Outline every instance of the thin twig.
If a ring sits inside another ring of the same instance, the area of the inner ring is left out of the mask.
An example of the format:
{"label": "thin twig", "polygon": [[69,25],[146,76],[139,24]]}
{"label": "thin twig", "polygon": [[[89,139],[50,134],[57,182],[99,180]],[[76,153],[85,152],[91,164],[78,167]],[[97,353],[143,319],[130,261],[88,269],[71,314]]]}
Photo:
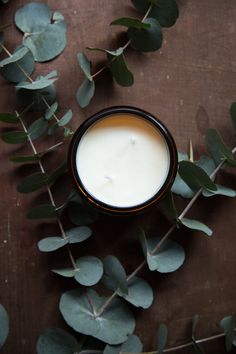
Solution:
{"label": "thin twig", "polygon": [[[148,253],[151,255],[155,255],[164,243],[169,237],[177,227],[177,224],[173,224],[170,228],[154,248]],[[198,191],[193,197],[184,209],[183,211],[178,218],[178,220],[181,220],[187,213],[201,194],[202,194],[203,190],[203,188],[202,188],[198,190]],[[106,309],[112,301],[113,299],[117,294],[117,290],[112,293],[112,294],[100,308],[97,312],[97,316],[100,316]],[[129,281],[146,265],[147,261],[146,258],[145,260],[141,262],[137,268],[127,277],[127,281]],[[227,159],[224,159],[215,169],[210,176],[211,179],[213,179],[217,173],[222,167]],[[236,146],[232,151],[233,155],[236,151]]]}
{"label": "thin twig", "polygon": [[[111,61],[107,61],[109,62],[102,67],[96,72],[92,75],[91,76],[92,80],[93,79],[105,70],[112,61],[116,60],[116,57],[113,57]],[[141,21],[142,22],[144,22],[148,16],[153,6],[154,5],[150,5],[147,11]],[[123,52],[128,48],[131,42],[131,40],[128,40],[124,45],[122,48],[123,48]]]}
{"label": "thin twig", "polygon": [[[24,131],[27,135],[28,140],[34,154],[34,155],[38,156],[38,153],[34,144],[28,132],[24,122],[21,116],[17,111],[16,114],[21,124]],[[57,213],[56,218],[63,240],[67,238],[63,225]],[[57,210],[56,204],[54,198],[49,184],[47,184],[46,187],[49,197],[51,203],[53,207]],[[76,263],[73,256],[71,251],[68,245],[67,244],[67,248],[69,256],[69,257],[74,268],[75,269],[77,269]],[[43,174],[46,174],[46,172],[43,165],[41,160],[39,156],[38,162],[40,169]]]}

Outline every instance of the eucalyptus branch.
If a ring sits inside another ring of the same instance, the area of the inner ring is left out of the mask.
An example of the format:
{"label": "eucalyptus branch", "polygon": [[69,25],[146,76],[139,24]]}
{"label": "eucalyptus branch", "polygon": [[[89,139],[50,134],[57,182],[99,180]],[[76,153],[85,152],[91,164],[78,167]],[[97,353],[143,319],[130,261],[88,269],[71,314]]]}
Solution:
{"label": "eucalyptus branch", "polygon": [[[16,114],[21,124],[24,131],[27,135],[27,138],[34,154],[35,155],[39,156],[39,155],[33,142],[29,134],[28,133],[27,129],[21,115],[17,112],[16,113]],[[50,201],[53,207],[58,211],[51,189],[49,184],[47,182],[46,187]],[[67,238],[63,225],[57,212],[56,217],[57,223],[58,225],[63,239]],[[69,256],[70,259],[74,269],[77,269],[76,263],[73,256],[70,248],[67,244],[67,249]],[[43,174],[46,174],[46,172],[43,165],[40,156],[38,159],[38,164],[40,169]],[[58,147],[58,144],[57,144],[53,146],[55,147],[57,145]]]}
{"label": "eucalyptus branch", "polygon": [[[161,247],[177,227],[177,223],[174,223],[162,238],[152,250],[149,255],[154,255],[159,251]],[[193,197],[184,209],[180,215],[177,219],[180,220],[184,217],[193,205],[198,198],[202,193],[204,188],[200,188]],[[106,309],[109,306],[113,299],[117,294],[117,290],[112,293],[112,294],[98,310],[96,316],[97,317],[101,315]],[[127,278],[126,280],[129,281],[146,265],[147,261],[145,258],[139,265]],[[227,159],[223,159],[221,163],[217,166],[210,176],[212,180],[225,163]],[[233,155],[236,151],[236,146],[232,151]]]}
{"label": "eucalyptus branch", "polygon": [[[101,68],[96,72],[95,73],[91,75],[92,80],[93,79],[105,70],[111,62],[117,59],[118,58],[114,57],[109,61]],[[150,12],[153,7],[153,5],[151,4],[148,9],[141,21],[142,22],[144,22],[148,16]],[[123,50],[123,52],[128,48],[131,42],[131,40],[128,40],[124,45],[122,48]]]}
{"label": "eucalyptus branch", "polygon": [[[27,74],[27,73],[21,65],[17,62],[15,63],[19,69],[26,77],[31,83],[34,83],[34,81],[31,76]],[[0,46],[9,57],[12,57],[12,53],[1,43],[0,42]],[[42,98],[42,100],[47,108],[49,109],[51,107],[45,98],[46,97],[41,96]],[[55,112],[53,114],[53,118],[55,119],[57,123],[59,122],[59,118],[57,116]]]}

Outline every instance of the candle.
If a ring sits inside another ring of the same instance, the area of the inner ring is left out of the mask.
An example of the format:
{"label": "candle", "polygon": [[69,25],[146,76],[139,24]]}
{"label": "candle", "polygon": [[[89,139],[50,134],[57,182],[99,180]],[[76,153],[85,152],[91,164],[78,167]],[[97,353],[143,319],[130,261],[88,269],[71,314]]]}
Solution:
{"label": "candle", "polygon": [[126,213],[141,210],[161,197],[173,181],[176,171],[176,150],[174,142],[166,128],[150,114],[131,107],[113,107],[105,110],[87,120],[76,132],[72,142],[69,155],[71,162],[72,173],[80,191],[89,201],[103,209],[113,212]]}

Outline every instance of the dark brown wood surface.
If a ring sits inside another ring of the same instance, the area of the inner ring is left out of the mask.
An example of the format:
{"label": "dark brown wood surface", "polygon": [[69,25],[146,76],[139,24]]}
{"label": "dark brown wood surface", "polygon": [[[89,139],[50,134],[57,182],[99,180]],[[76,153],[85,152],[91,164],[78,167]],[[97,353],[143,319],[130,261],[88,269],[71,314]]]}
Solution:
{"label": "dark brown wood surface", "polygon": [[[213,127],[219,129],[229,145],[233,146],[233,131],[229,113],[230,103],[236,99],[236,5],[235,0],[179,0],[180,16],[176,25],[164,31],[164,45],[158,53],[141,54],[127,50],[127,61],[135,76],[135,85],[129,88],[123,88],[111,83],[109,75],[101,75],[97,81],[97,93],[90,106],[82,111],[75,100],[75,93],[82,77],[76,58],[77,51],[84,51],[86,46],[106,47],[113,48],[121,41],[119,28],[109,28],[109,22],[118,17],[135,13],[128,1],[92,0],[51,0],[47,2],[52,9],[61,11],[68,22],[68,44],[62,55],[52,62],[37,66],[37,72],[46,74],[52,69],[58,69],[59,79],[57,83],[58,97],[62,111],[72,107],[74,114],[73,124],[75,129],[87,116],[107,106],[123,104],[137,106],[153,113],[165,123],[174,135],[179,149],[187,151],[189,139],[192,139],[196,158],[205,151],[204,142],[206,128]],[[213,237],[209,238],[197,232],[179,231],[174,235],[186,249],[186,263],[176,273],[165,275],[143,271],[143,275],[154,287],[155,299],[151,309],[136,311],[137,324],[136,331],[145,343],[145,350],[155,350],[157,328],[160,323],[166,323],[169,328],[169,347],[189,341],[191,330],[191,319],[195,313],[201,317],[198,334],[200,338],[218,333],[217,321],[236,310],[235,270],[236,266],[236,237],[235,199],[219,197],[209,200],[199,200],[189,214],[208,224],[214,231]],[[25,216],[27,211],[37,200],[37,195],[22,195],[16,192],[16,185],[22,176],[29,172],[28,167],[16,168],[7,158],[17,149],[1,142],[0,167],[1,174],[0,225],[0,301],[10,313],[10,336],[2,352],[6,354],[35,354],[36,339],[46,327],[66,327],[59,314],[58,305],[61,292],[76,285],[51,274],[50,269],[69,262],[65,253],[43,254],[37,250],[37,241],[53,231],[53,226],[28,221]],[[94,226],[94,238],[81,248],[75,248],[75,255],[82,253],[101,256],[112,253],[126,263],[129,272],[143,259],[137,240],[129,238],[130,221],[102,217]],[[163,233],[168,228],[155,208],[140,219],[149,236]],[[13,86],[0,77],[0,111],[14,111],[16,106]],[[12,0],[9,6],[1,7],[1,21],[7,23],[12,21],[15,10],[28,1]],[[7,31],[6,45],[11,51],[21,40],[21,36],[14,27]],[[228,170],[221,173],[217,179],[235,189],[235,175]],[[207,353],[224,353],[223,339],[209,344]],[[97,62],[102,59],[102,55],[91,53],[90,57]],[[183,207],[186,202],[179,202],[179,208]],[[66,149],[61,149],[61,154],[66,155]],[[191,352],[185,349],[183,353]]]}

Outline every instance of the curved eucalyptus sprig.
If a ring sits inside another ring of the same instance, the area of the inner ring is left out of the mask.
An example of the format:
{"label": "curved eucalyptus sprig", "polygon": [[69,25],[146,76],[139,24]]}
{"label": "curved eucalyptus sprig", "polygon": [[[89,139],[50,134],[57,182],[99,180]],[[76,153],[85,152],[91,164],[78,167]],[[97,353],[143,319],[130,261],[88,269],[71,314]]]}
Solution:
{"label": "curved eucalyptus sprig", "polygon": [[[211,237],[212,231],[204,224],[196,220],[188,219],[185,216],[197,199],[202,195],[208,197],[217,194],[221,194],[222,188],[219,188],[213,181],[219,170],[225,165],[236,167],[236,161],[233,156],[236,151],[236,147],[231,151],[224,143],[218,132],[213,129],[209,129],[206,135],[206,142],[208,150],[214,160],[214,166],[212,169],[212,159],[205,157],[197,161],[183,161],[179,163],[179,174],[183,181],[193,192],[193,197],[184,209],[179,215],[173,203],[173,198],[169,198],[168,202],[171,210],[174,211],[173,215],[174,223],[162,238],[147,239],[143,231],[139,230],[139,236],[145,258],[133,272],[127,276],[123,267],[115,257],[111,256],[104,258],[104,276],[101,280],[105,286],[114,291],[109,297],[102,297],[94,291],[90,290],[70,290],[63,294],[60,301],[60,310],[64,318],[68,325],[78,332],[95,337],[111,345],[115,345],[127,340],[128,336],[133,333],[134,325],[134,320],[133,315],[124,308],[124,304],[116,298],[121,297],[135,306],[145,308],[150,306],[152,302],[152,291],[147,283],[136,277],[137,274],[146,264],[150,270],[164,273],[176,271],[183,263],[185,259],[185,253],[182,247],[175,242],[168,239],[175,229],[183,226],[193,230],[199,230]],[[118,327],[123,329],[119,332],[119,336],[114,337],[114,333]],[[100,325],[105,322],[107,326]],[[143,304],[147,299],[147,304]],[[193,153],[191,158],[193,160]],[[124,310],[126,314],[124,317]]]}
{"label": "curved eucalyptus sprig", "polygon": [[198,315],[194,315],[192,322],[192,334],[191,341],[186,343],[171,347],[166,347],[168,334],[168,327],[164,324],[160,325],[157,332],[157,346],[156,350],[148,352],[142,352],[143,346],[139,338],[135,335],[130,335],[127,340],[123,344],[115,346],[106,345],[103,350],[90,349],[82,349],[82,343],[78,341],[75,337],[66,331],[58,328],[52,328],[45,331],[39,337],[37,341],[37,354],[44,354],[45,352],[53,354],[57,354],[59,341],[61,345],[65,350],[82,354],[128,354],[158,354],[176,352],[188,348],[192,348],[194,353],[201,354],[205,354],[202,344],[221,338],[225,338],[225,346],[227,351],[230,352],[234,346],[236,348],[235,323],[235,314],[224,317],[218,324],[219,326],[223,331],[223,332],[204,338],[196,339],[196,329],[199,319]]}
{"label": "curved eucalyptus sprig", "polygon": [[161,27],[169,27],[175,24],[179,14],[178,7],[175,0],[169,0],[165,1],[161,0],[132,0],[133,5],[139,12],[144,13],[143,19],[127,17],[120,18],[111,22],[111,25],[126,27],[128,40],[124,45],[115,50],[108,50],[99,48],[87,47],[88,50],[104,52],[108,61],[95,73],[91,73],[91,65],[87,57],[82,53],[78,53],[78,62],[84,74],[84,79],[76,94],[77,101],[82,108],[86,107],[90,102],[95,92],[95,78],[108,68],[117,84],[124,86],[129,86],[133,85],[134,79],[132,72],[128,68],[125,60],[124,51],[130,46],[134,49],[141,52],[151,52],[160,49],[163,39]]}

